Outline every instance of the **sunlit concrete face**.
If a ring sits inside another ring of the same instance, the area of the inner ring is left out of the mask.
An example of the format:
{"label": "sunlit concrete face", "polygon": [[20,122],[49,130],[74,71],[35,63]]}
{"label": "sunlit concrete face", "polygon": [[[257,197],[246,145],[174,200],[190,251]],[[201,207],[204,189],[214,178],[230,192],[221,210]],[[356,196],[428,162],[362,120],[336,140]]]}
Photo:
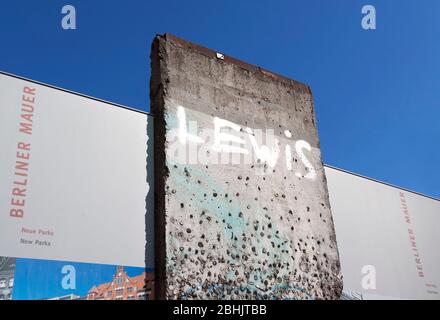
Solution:
{"label": "sunlit concrete face", "polygon": [[156,265],[158,298],[179,299],[337,299],[342,289],[339,260],[325,177],[320,152],[311,92],[306,86],[167,35],[158,37],[153,41],[152,53],[151,106],[155,119],[156,243]]}

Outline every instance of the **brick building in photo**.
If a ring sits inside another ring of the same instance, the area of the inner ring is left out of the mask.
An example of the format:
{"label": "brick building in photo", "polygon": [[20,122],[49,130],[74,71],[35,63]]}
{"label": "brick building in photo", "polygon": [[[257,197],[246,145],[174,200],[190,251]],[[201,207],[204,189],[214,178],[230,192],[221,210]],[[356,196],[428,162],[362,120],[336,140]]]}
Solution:
{"label": "brick building in photo", "polygon": [[105,283],[92,287],[89,291],[86,298],[88,300],[149,300],[154,298],[154,274],[144,272],[140,275],[132,277],[129,277],[125,271],[123,266],[119,266],[111,282]]}

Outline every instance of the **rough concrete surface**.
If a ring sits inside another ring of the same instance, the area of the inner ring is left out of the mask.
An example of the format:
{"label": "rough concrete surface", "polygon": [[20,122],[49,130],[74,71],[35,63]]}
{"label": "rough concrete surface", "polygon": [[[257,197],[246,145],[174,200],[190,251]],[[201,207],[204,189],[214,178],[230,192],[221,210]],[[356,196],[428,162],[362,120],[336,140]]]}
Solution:
{"label": "rough concrete surface", "polygon": [[342,290],[339,259],[326,182],[320,152],[311,92],[308,86],[245,63],[167,34],[154,38],[151,55],[152,75],[150,85],[151,110],[155,119],[155,212],[156,292],[158,298],[167,299],[338,299]]}

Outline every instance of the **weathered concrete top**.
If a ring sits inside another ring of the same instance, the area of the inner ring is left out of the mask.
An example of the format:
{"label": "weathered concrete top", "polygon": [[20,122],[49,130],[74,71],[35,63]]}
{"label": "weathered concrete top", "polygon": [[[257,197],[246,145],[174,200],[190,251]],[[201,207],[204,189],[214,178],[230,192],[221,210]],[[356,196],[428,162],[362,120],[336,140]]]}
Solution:
{"label": "weathered concrete top", "polygon": [[167,34],[155,38],[152,47],[152,76],[150,86],[151,109],[155,117],[156,253],[157,292],[160,298],[277,299],[338,298],[342,289],[338,254],[325,177],[320,152],[311,92],[308,86]]}
{"label": "weathered concrete top", "polygon": [[[167,41],[175,45],[198,53],[214,59],[220,59],[228,63],[230,63],[252,72],[256,75],[260,73],[263,76],[271,78],[276,81],[283,82],[292,87],[297,87],[303,90],[310,90],[309,86],[305,84],[299,82],[286,77],[253,65],[223,54],[223,53],[212,50],[193,43],[182,39],[168,33],[166,33],[163,37]],[[221,58],[218,57],[221,55]]]}

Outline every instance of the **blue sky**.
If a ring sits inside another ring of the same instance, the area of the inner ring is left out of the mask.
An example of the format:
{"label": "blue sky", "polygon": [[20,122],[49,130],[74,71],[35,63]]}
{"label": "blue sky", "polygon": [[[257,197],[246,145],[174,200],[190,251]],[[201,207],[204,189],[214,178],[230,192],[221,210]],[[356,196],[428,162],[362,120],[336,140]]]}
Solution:
{"label": "blue sky", "polygon": [[[371,0],[247,1],[87,1],[3,1],[0,5],[0,70],[9,72],[143,110],[149,110],[148,92],[150,43],[155,34],[168,32],[311,85],[314,96],[324,162],[348,170],[440,198],[440,175],[438,167],[440,163],[440,40],[440,0],[423,0],[375,1]],[[367,32],[361,28],[361,7],[366,4],[374,4],[377,10],[377,30]],[[61,28],[61,7],[66,4],[75,5],[77,12],[77,30],[67,32]]]}

